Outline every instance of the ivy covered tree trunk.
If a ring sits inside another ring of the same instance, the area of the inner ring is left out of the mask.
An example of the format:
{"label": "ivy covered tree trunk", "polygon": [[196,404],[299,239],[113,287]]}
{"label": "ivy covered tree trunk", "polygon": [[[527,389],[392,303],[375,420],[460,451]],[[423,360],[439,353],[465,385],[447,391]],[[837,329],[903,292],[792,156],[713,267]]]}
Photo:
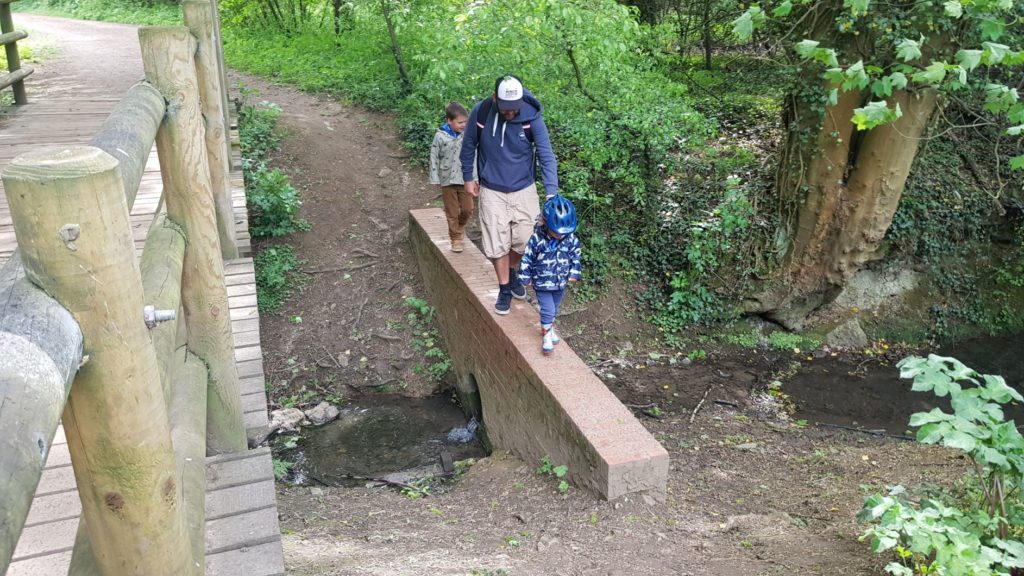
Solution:
{"label": "ivy covered tree trunk", "polygon": [[785,222],[779,240],[786,249],[782,264],[771,287],[747,303],[747,311],[763,313],[791,329],[801,329],[808,316],[820,307],[834,300],[855,272],[875,256],[896,211],[920,140],[936,107],[936,93],[927,89],[915,93],[900,91],[894,93],[889,102],[899,105],[903,115],[896,121],[865,132],[855,132],[852,120],[855,109],[864,104],[867,94],[856,89],[839,94],[836,104],[826,107],[823,118],[795,96],[787,103],[785,120],[790,129],[782,151],[777,181]]}

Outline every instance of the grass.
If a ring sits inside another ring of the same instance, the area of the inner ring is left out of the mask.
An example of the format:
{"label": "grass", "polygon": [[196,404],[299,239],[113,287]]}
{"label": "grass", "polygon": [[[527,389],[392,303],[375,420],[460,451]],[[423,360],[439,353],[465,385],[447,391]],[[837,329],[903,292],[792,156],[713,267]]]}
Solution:
{"label": "grass", "polygon": [[106,0],[80,0],[74,3],[51,0],[23,0],[16,5],[19,11],[37,14],[97,21],[102,21],[141,25],[182,25],[182,19],[179,4],[160,0],[155,0],[150,6],[128,1]]}

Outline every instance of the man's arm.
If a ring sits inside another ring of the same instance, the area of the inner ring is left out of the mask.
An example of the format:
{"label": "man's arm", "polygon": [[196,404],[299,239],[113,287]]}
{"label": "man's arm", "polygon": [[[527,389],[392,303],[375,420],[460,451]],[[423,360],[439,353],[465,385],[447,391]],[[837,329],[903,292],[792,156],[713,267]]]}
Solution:
{"label": "man's arm", "polygon": [[479,185],[476,181],[476,157],[478,145],[478,140],[477,135],[479,131],[477,125],[477,119],[480,106],[479,104],[472,109],[464,131],[462,147],[460,153],[460,160],[465,189],[469,193],[475,197],[479,195]]}
{"label": "man's arm", "polygon": [[558,194],[559,188],[557,173],[557,161],[552,149],[550,138],[542,117],[539,116],[531,122],[531,127],[534,137],[534,141],[541,171],[541,178],[548,198]]}

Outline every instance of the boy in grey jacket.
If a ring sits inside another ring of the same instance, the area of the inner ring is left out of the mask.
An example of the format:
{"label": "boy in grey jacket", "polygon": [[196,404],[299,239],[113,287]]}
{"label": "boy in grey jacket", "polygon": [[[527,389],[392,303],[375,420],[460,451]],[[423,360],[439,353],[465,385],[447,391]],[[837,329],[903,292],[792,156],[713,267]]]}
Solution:
{"label": "boy in grey jacket", "polygon": [[435,135],[430,152],[430,183],[440,187],[453,252],[463,252],[464,228],[474,210],[474,198],[465,189],[460,158],[463,136],[468,119],[468,111],[458,102],[453,101],[445,109],[447,122],[439,127]]}

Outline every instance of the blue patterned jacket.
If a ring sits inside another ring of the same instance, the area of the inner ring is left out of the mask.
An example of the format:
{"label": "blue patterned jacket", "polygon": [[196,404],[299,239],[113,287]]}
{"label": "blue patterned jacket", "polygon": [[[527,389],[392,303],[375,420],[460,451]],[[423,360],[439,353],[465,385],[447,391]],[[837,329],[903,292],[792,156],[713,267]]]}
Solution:
{"label": "blue patterned jacket", "polygon": [[581,276],[581,245],[575,233],[566,235],[559,240],[549,236],[545,227],[538,225],[528,242],[519,268],[519,279],[522,284],[532,283],[537,291],[553,291],[565,289],[569,280],[579,280]]}

